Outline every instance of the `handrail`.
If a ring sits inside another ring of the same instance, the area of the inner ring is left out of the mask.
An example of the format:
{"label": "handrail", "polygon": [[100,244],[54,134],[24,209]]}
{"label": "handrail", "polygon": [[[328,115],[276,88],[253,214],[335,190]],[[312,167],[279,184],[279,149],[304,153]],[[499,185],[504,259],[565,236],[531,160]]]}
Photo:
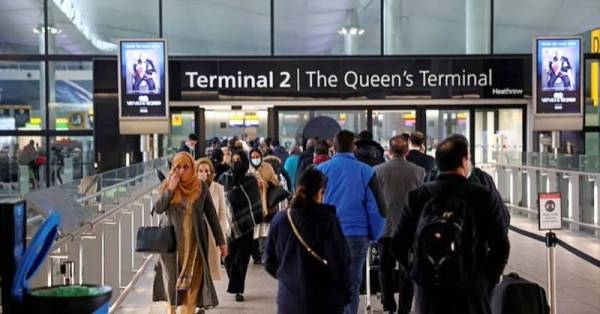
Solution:
{"label": "handrail", "polygon": [[555,168],[545,168],[537,166],[521,165],[514,165],[498,163],[491,163],[489,164],[483,164],[485,165],[489,165],[492,167],[499,167],[516,168],[520,168],[532,170],[537,170],[546,172],[569,173],[570,173],[587,176],[600,177],[600,173],[584,172],[580,171],[570,170]]}
{"label": "handrail", "polygon": [[[592,224],[585,223],[571,219],[566,217],[562,217],[562,220],[571,224],[573,224],[597,230],[600,230],[600,226],[599,226]],[[519,210],[525,211],[530,213],[539,214],[538,211],[525,207],[517,206],[509,203],[505,203],[506,206],[509,207]]]}

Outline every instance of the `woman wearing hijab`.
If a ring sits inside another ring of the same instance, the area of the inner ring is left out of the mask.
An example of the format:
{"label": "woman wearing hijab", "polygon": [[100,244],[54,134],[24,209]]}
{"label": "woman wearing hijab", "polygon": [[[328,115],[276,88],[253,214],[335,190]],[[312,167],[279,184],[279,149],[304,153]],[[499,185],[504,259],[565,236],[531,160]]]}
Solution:
{"label": "woman wearing hijab", "polygon": [[[228,239],[230,234],[229,209],[226,205],[224,187],[219,183],[214,181],[215,175],[215,169],[212,162],[207,158],[201,158],[196,163],[197,174],[200,180],[208,185],[212,201],[215,207],[223,235],[223,239]],[[209,229],[209,236],[208,259],[211,276],[213,280],[221,280],[220,263],[220,256],[218,252],[218,246],[216,245],[215,238],[211,231]]]}
{"label": "woman wearing hijab", "polygon": [[181,152],[174,155],[172,169],[162,187],[161,196],[152,210],[159,214],[165,213],[160,220],[160,225],[170,225],[174,227],[177,246],[177,253],[159,254],[153,294],[153,301],[166,300],[169,304],[168,313],[176,313],[176,306],[183,305],[183,313],[194,313],[196,308],[210,308],[218,305],[218,298],[212,282],[208,265],[208,231],[204,222],[206,218],[223,258],[228,254],[222,231],[209,192],[209,188],[205,183],[201,183],[196,174],[193,156],[186,152]]}
{"label": "woman wearing hijab", "polygon": [[[271,208],[268,208],[267,193],[269,186],[279,186],[279,181],[272,166],[268,163],[263,161],[263,155],[259,149],[254,148],[250,150],[250,162],[251,166],[249,172],[252,174],[256,175],[259,180],[260,195],[261,199],[263,217],[267,217],[272,210]],[[266,221],[254,227],[254,239],[252,256],[256,265],[262,263],[262,254],[264,251],[264,241],[268,234],[269,225]]]}
{"label": "woman wearing hijab", "polygon": [[286,314],[343,313],[344,307],[350,300],[350,254],[336,214],[336,208],[322,203],[327,177],[317,169],[309,167],[300,176],[294,197],[288,210],[277,213],[272,221],[265,251],[265,270],[278,280],[278,291],[277,295],[278,313]]}
{"label": "woman wearing hijab", "polygon": [[231,169],[226,172],[220,177],[219,181],[224,187],[231,211],[231,237],[229,243],[229,248],[231,253],[225,260],[225,265],[229,280],[227,292],[234,294],[237,302],[244,302],[245,279],[248,267],[253,237],[253,230],[254,226],[262,221],[261,201],[257,178],[254,175],[248,174],[249,166],[248,156],[242,150],[236,150],[232,156]]}

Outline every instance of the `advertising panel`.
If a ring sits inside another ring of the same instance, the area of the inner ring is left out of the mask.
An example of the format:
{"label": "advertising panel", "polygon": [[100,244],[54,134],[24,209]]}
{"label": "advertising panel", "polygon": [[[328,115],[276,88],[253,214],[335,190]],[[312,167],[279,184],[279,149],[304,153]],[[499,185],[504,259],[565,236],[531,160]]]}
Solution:
{"label": "advertising panel", "polygon": [[581,81],[582,43],[581,38],[575,37],[562,37],[558,38],[534,38],[534,55],[536,59],[534,63],[534,83],[536,94],[535,100],[536,104],[536,114],[563,114],[580,115],[582,112],[582,86]]}

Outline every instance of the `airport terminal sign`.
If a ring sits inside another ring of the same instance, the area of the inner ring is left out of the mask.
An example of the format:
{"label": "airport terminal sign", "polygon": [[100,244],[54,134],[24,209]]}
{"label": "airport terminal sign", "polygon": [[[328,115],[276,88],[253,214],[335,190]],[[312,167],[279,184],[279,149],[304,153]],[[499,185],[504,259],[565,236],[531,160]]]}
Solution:
{"label": "airport terminal sign", "polygon": [[323,97],[335,97],[344,98],[365,96],[371,98],[384,98],[388,96],[429,96],[433,98],[447,98],[459,95],[477,98],[524,98],[530,95],[531,79],[529,73],[530,59],[525,57],[480,57],[434,58],[423,59],[383,57],[377,58],[320,58],[316,59],[304,58],[296,59],[276,58],[254,59],[200,60],[178,61],[177,73],[171,73],[180,77],[180,86],[182,94],[197,92],[214,92],[225,95]]}

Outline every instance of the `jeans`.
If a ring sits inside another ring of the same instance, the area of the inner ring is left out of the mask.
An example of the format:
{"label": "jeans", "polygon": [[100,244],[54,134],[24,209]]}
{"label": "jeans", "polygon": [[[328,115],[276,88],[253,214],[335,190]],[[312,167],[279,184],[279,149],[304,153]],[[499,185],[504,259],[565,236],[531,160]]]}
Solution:
{"label": "jeans", "polygon": [[[400,268],[398,275],[395,279],[394,272],[397,262],[392,255],[391,248],[391,238],[381,238],[379,241],[380,265],[379,272],[379,279],[381,290],[382,299],[381,299],[384,311],[396,312],[397,307],[399,313],[409,313],[412,305],[413,293],[413,283],[409,276]],[[398,308],[395,302],[394,294],[397,289],[399,293]]]}
{"label": "jeans", "polygon": [[365,236],[346,236],[345,238],[350,252],[351,260],[351,302],[344,309],[345,314],[358,314],[359,298],[360,296],[359,291],[363,275],[363,268],[365,265],[365,259],[369,243],[369,239]]}

